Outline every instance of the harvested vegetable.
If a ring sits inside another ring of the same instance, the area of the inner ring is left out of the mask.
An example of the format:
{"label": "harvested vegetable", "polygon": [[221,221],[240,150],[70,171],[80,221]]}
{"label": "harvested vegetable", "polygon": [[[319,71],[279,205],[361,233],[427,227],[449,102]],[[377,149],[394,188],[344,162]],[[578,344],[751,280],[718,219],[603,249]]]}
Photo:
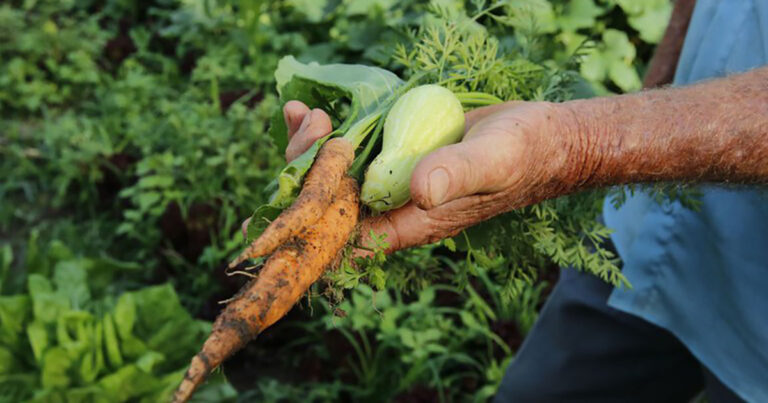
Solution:
{"label": "harvested vegetable", "polygon": [[343,138],[335,138],[326,142],[319,152],[316,160],[306,177],[302,190],[293,205],[282,212],[278,218],[271,222],[261,235],[235,259],[228,266],[232,269],[247,259],[264,256],[271,253],[290,238],[298,234],[317,221],[324,213],[333,200],[336,191],[354,157],[354,146]]}
{"label": "harvested vegetable", "polygon": [[[337,99],[345,97],[351,101],[345,115],[337,117],[341,123],[336,130],[316,142],[303,154],[289,163],[270,186],[273,193],[269,203],[256,209],[248,228],[248,240],[255,239],[228,267],[233,268],[248,259],[271,254],[257,278],[245,286],[217,318],[211,334],[195,357],[174,396],[174,402],[185,402],[212,370],[266,328],[283,316],[335,260],[350,239],[358,220],[359,196],[358,181],[378,149],[383,150],[376,159],[378,166],[368,168],[368,189],[386,192],[386,197],[369,202],[376,212],[402,204],[409,198],[408,185],[411,173],[419,159],[437,147],[459,140],[464,130],[464,116],[461,102],[447,89],[430,84],[405,92],[418,83],[418,77],[404,83],[389,71],[361,65],[304,65],[289,57],[282,60],[275,74],[283,103],[293,99],[304,101],[310,106],[331,110]],[[285,137],[285,127],[279,114],[269,130],[279,139]],[[395,173],[392,178],[377,176],[382,171]]]}
{"label": "harvested vegetable", "polygon": [[361,192],[361,201],[378,212],[401,207],[410,199],[410,180],[416,165],[424,156],[442,146],[454,143],[461,139],[464,132],[465,122],[462,104],[452,92],[438,85],[423,85],[410,90],[397,100],[385,119],[381,152],[370,164],[366,172]]}
{"label": "harvested vegetable", "polygon": [[246,284],[215,321],[212,332],[200,351],[192,360],[183,380],[174,395],[173,402],[186,402],[194,391],[216,367],[252,339],[287,313],[298,300],[336,259],[352,233],[358,220],[358,187],[356,181],[349,177],[344,177],[335,193],[335,198],[319,220],[304,231],[281,246],[267,261],[257,278]]}
{"label": "harvested vegetable", "polygon": [[[258,208],[252,217],[248,230],[248,239],[257,239],[229,265],[233,268],[248,258],[270,254],[257,279],[247,284],[216,320],[211,335],[192,361],[184,379],[174,395],[174,401],[185,402],[212,370],[259,333],[283,316],[333,262],[350,238],[358,219],[359,205],[359,190],[356,178],[346,176],[352,162],[363,168],[382,128],[380,118],[391,108],[402,82],[395,74],[382,69],[358,65],[333,65],[303,64],[290,57],[282,59],[275,74],[283,103],[294,98],[314,107],[328,108],[328,104],[341,98],[350,99],[348,112],[334,132],[316,142],[303,154],[289,163],[268,188],[273,192],[269,203]],[[285,137],[285,124],[277,114],[269,130],[279,144]],[[273,220],[266,228],[263,223]]]}

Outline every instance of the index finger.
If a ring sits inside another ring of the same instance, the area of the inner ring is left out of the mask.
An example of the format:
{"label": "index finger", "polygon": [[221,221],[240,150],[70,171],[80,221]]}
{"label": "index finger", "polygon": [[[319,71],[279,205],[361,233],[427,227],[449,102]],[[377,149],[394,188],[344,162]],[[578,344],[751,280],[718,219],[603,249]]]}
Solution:
{"label": "index finger", "polygon": [[[497,193],[472,195],[457,199],[428,210],[421,209],[411,200],[404,206],[377,216],[364,219],[360,226],[359,244],[366,248],[372,248],[371,232],[377,235],[385,235],[384,241],[389,244],[384,252],[388,254],[402,249],[429,244],[457,235],[460,231],[466,228],[516,207],[532,204],[541,200],[535,196],[529,200],[518,200],[507,204],[503,191]],[[370,256],[371,252],[364,249],[356,249],[355,256]]]}
{"label": "index finger", "polygon": [[287,129],[287,133],[289,140],[297,133],[305,117],[310,111],[309,107],[300,101],[292,100],[286,103],[283,108],[283,114]]}
{"label": "index finger", "polygon": [[474,109],[465,113],[465,135],[469,130],[469,129],[481,120],[486,117],[502,110],[517,106],[524,103],[524,101],[508,101],[503,103]]}
{"label": "index finger", "polygon": [[[441,239],[431,236],[437,232],[426,211],[421,209],[411,201],[404,206],[377,216],[367,218],[361,222],[359,244],[365,248],[372,248],[376,245],[371,238],[371,232],[377,236],[384,236],[384,240],[388,245],[384,252],[388,254],[404,248],[421,245]],[[356,249],[355,256],[367,256],[373,253],[365,249]]]}

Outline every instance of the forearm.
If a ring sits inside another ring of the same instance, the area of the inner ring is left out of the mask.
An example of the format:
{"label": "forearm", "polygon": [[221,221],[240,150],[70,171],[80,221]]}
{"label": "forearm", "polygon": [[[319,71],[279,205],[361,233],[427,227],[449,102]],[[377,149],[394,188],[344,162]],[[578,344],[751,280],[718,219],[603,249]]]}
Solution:
{"label": "forearm", "polygon": [[750,72],[683,88],[648,91],[636,94],[568,102],[560,105],[565,115],[570,139],[568,157],[569,174],[563,180],[580,188],[638,182],[673,181],[755,183],[768,183],[768,66]]}

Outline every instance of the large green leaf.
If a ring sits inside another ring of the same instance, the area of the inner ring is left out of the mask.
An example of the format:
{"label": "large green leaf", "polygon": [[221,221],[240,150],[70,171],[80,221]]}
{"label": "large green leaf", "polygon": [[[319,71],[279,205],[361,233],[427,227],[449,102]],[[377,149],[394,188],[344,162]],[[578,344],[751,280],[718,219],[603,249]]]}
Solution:
{"label": "large green leaf", "polygon": [[396,5],[397,0],[346,0],[346,13],[348,16],[363,15],[363,16],[388,9]]}
{"label": "large green leaf", "polygon": [[[195,352],[210,329],[209,324],[194,320],[181,305],[173,288],[167,284],[125,293],[115,302],[111,297],[87,304],[89,280],[85,268],[96,260],[73,258],[56,263],[52,281],[37,273],[27,277],[29,295],[0,296],[0,390],[17,390],[24,396],[33,396],[33,401],[168,401],[170,391],[177,385],[190,356]],[[219,383],[213,389],[214,393],[231,398],[234,392],[226,383]],[[17,398],[10,401],[20,401],[28,398]],[[0,392],[0,402],[5,397]]]}
{"label": "large green leaf", "polygon": [[90,299],[90,291],[88,286],[86,266],[92,266],[92,262],[88,259],[76,259],[58,262],[54,268],[54,282],[56,286],[57,292],[67,298],[74,309],[81,309]]}
{"label": "large green leaf", "polygon": [[604,9],[595,4],[594,0],[572,0],[567,4],[563,13],[557,17],[558,24],[563,31],[573,32],[579,29],[594,27],[596,23],[596,18],[604,13]]}
{"label": "large green leaf", "polygon": [[177,295],[170,284],[150,287],[132,293],[136,304],[136,321],[134,326],[133,335],[137,337],[145,344],[147,348],[164,354],[166,360],[159,364],[162,370],[174,369],[187,363],[190,354],[194,354],[206,333],[206,329],[185,310],[180,303]]}
{"label": "large green leaf", "polygon": [[28,277],[28,286],[29,294],[32,299],[33,310],[35,319],[45,323],[55,323],[59,316],[70,309],[69,300],[65,294],[55,292],[51,283],[48,279],[41,275],[37,274],[33,274]]}
{"label": "large green leaf", "polygon": [[402,80],[390,71],[376,67],[356,64],[332,64],[322,65],[315,63],[309,63],[305,64],[297,61],[293,56],[285,56],[279,63],[275,75],[278,93],[283,98],[302,95],[298,93],[288,92],[288,85],[293,78],[302,78],[315,83],[344,91],[351,97],[352,101],[360,104],[365,112],[372,112],[375,107],[383,98],[392,93],[402,84]]}
{"label": "large green leaf", "polygon": [[34,321],[27,325],[27,337],[35,359],[39,363],[42,359],[43,355],[47,348],[50,342],[49,339],[49,335],[45,325],[42,322]]}
{"label": "large green leaf", "polygon": [[143,371],[134,364],[124,366],[117,371],[100,379],[99,384],[104,390],[105,395],[112,401],[124,402],[153,391],[161,387],[160,380],[151,374]]}
{"label": "large green leaf", "polygon": [[[343,97],[350,100],[350,110],[357,111],[357,115],[352,117],[344,123],[348,127],[372,113],[403,83],[396,75],[384,69],[364,65],[338,64],[321,65],[313,62],[306,64],[299,62],[292,56],[285,56],[278,64],[275,74],[277,88],[282,105],[290,100],[300,100],[311,108],[327,106]],[[273,119],[270,129],[271,136],[282,149],[287,145],[287,132],[282,117],[282,112],[278,111]]]}
{"label": "large green leaf", "polygon": [[617,0],[618,5],[623,9],[628,16],[628,20],[631,26],[639,32],[641,39],[649,43],[658,43],[663,36],[673,8],[672,3],[667,0]]}
{"label": "large green leaf", "polygon": [[624,32],[608,28],[602,35],[603,45],[589,53],[581,66],[581,73],[584,77],[593,82],[601,82],[608,78],[624,91],[629,92],[640,89],[641,83],[639,76],[633,65],[636,54],[636,49]]}
{"label": "large green leaf", "polygon": [[20,343],[23,336],[24,328],[31,316],[30,301],[29,297],[24,295],[17,295],[15,296],[6,296],[0,297],[0,344],[16,349],[19,348]]}
{"label": "large green leaf", "polygon": [[309,23],[317,23],[323,20],[327,13],[329,8],[329,0],[287,0],[286,4],[294,8],[296,11],[304,16]]}
{"label": "large green leaf", "polygon": [[42,367],[41,382],[43,387],[50,389],[67,387],[72,381],[69,375],[70,368],[75,365],[75,361],[63,347],[54,347],[46,351],[43,357]]}
{"label": "large green leaf", "polygon": [[552,5],[548,0],[517,0],[506,3],[510,14],[512,16],[511,25],[524,32],[551,33],[556,30],[555,15]]}

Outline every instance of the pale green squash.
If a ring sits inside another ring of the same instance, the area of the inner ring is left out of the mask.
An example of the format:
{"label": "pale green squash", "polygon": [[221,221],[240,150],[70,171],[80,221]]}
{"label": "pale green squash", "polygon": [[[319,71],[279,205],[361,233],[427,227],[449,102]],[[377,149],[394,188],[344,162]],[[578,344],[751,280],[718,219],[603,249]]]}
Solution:
{"label": "pale green squash", "polygon": [[368,165],[361,191],[361,201],[375,211],[380,212],[400,207],[410,199],[410,178],[417,164],[424,156],[440,147],[460,141],[464,132],[465,120],[462,105],[455,95],[449,90],[437,85],[424,85],[411,89],[399,98],[390,111],[384,124],[381,153]]}

